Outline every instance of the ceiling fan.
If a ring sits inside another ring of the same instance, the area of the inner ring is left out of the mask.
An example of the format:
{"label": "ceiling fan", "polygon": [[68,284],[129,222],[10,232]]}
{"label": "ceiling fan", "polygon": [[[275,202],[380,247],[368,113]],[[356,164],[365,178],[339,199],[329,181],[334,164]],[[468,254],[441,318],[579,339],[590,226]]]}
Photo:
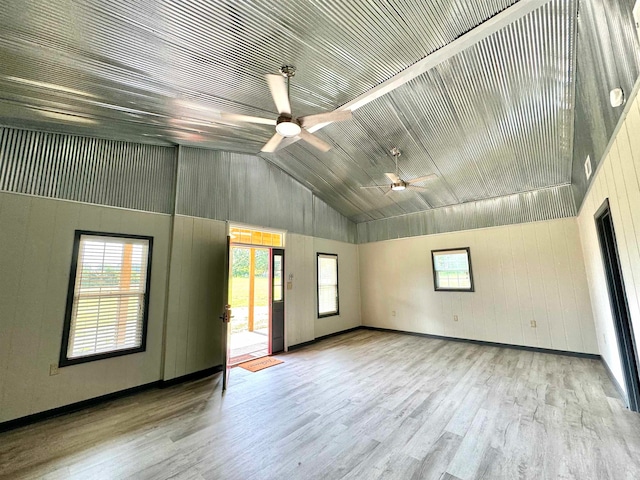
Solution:
{"label": "ceiling fan", "polygon": [[392,183],[389,185],[383,185],[363,186],[359,187],[362,189],[385,188],[390,188],[385,194],[385,196],[394,191],[401,191],[405,190],[424,191],[428,189],[414,184],[437,178],[437,175],[431,174],[405,181],[399,177],[398,162],[398,157],[402,154],[396,146],[389,151],[395,160],[395,173],[384,173]]}
{"label": "ceiling fan", "polygon": [[270,91],[279,114],[275,128],[277,133],[262,147],[261,152],[274,152],[293,142],[282,143],[285,138],[301,139],[323,152],[330,150],[331,146],[311,133],[307,129],[318,124],[348,120],[352,118],[351,110],[341,111],[334,110],[330,112],[305,116],[297,118],[293,117],[290,101],[290,80],[295,74],[296,70],[294,66],[286,65],[280,68],[281,75],[270,74],[266,76]]}

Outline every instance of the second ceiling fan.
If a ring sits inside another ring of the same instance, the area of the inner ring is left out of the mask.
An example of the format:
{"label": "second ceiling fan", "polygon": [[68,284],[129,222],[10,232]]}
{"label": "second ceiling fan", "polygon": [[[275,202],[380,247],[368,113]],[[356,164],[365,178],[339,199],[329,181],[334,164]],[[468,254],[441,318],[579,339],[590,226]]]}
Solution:
{"label": "second ceiling fan", "polygon": [[395,173],[385,173],[386,177],[393,183],[385,185],[361,186],[360,189],[388,188],[388,190],[385,194],[385,196],[395,191],[411,190],[418,191],[426,191],[426,188],[414,184],[437,178],[437,175],[431,174],[409,180],[402,180],[399,175],[398,162],[398,157],[402,154],[396,146],[389,151],[395,160]]}

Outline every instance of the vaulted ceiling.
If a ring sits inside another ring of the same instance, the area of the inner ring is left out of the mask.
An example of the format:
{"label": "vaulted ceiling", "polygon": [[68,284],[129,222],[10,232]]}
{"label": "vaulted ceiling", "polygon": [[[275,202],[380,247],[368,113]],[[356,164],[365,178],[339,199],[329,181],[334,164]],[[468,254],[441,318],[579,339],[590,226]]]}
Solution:
{"label": "vaulted ceiling", "polygon": [[[52,0],[5,2],[0,17],[0,123],[4,125],[149,143],[190,145],[259,155],[283,169],[347,217],[360,222],[571,183],[575,101],[577,0],[524,0],[354,1],[194,0],[190,1]],[[276,119],[277,112],[264,77],[286,63],[298,67],[291,88],[291,104],[296,116],[330,111],[362,97],[368,100],[354,110],[352,121],[328,125],[315,133],[334,147],[325,154],[300,141],[271,155],[259,151],[273,133],[273,126],[221,120],[219,111]],[[393,160],[387,151],[395,146],[403,151],[399,161],[401,177],[408,179],[434,173],[439,177],[425,184],[425,192],[397,192],[385,196],[382,189],[363,190],[359,187],[387,183],[385,172],[393,171]],[[380,85],[405,78],[378,98],[366,97]],[[441,59],[417,73],[403,78],[422,61],[440,55]]]}

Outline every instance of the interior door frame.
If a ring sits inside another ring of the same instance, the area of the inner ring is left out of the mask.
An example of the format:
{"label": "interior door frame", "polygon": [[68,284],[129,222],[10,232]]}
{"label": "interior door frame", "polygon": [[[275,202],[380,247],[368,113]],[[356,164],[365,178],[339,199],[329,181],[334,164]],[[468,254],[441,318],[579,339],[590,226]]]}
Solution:
{"label": "interior door frame", "polygon": [[231,311],[229,294],[231,269],[231,237],[227,228],[225,257],[223,274],[222,305],[223,310],[220,318],[223,323],[222,335],[223,350],[222,393],[224,393],[228,387],[231,367],[230,362],[230,325],[232,313]]}
{"label": "interior door frame", "polygon": [[624,377],[627,396],[627,405],[629,409],[636,412],[640,411],[640,378],[638,368],[638,357],[636,343],[625,288],[623,274],[620,262],[614,224],[608,197],[603,203],[594,216],[607,285],[608,294],[620,358]]}

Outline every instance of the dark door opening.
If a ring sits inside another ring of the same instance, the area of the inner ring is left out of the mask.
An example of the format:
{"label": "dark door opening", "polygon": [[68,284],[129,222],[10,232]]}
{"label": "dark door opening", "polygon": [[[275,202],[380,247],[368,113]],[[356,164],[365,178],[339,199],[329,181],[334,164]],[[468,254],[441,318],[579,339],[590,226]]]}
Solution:
{"label": "dark door opening", "polygon": [[608,200],[607,198],[595,215],[595,219],[603,261],[614,324],[624,377],[629,410],[640,412],[640,382],[638,374],[638,359],[633,330],[631,324],[629,310],[618,252],[614,227]]}

